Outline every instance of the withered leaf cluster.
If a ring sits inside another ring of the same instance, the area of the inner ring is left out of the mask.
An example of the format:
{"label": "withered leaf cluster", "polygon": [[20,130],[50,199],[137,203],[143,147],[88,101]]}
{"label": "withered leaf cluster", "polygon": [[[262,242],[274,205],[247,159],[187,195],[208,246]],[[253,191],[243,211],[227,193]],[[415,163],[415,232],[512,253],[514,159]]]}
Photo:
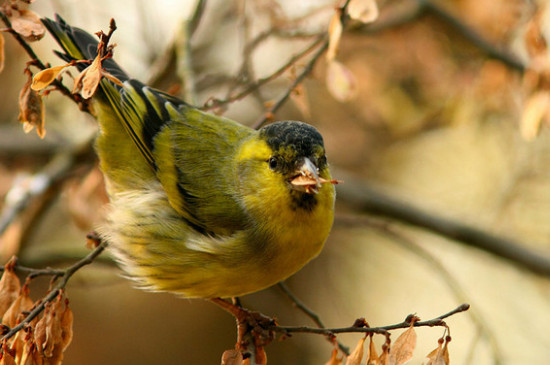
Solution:
{"label": "withered leaf cluster", "polygon": [[[30,2],[28,1],[5,0],[0,6],[0,11],[9,19],[10,31],[17,34],[26,42],[32,42],[40,40],[45,35],[46,29],[40,20],[40,16],[32,11],[21,7]],[[29,79],[25,84],[22,89],[19,96],[19,120],[23,125],[25,132],[28,132],[34,128],[36,128],[38,134],[42,139],[45,135],[44,122],[44,106],[41,96],[30,88],[31,82],[31,77],[30,72],[27,68],[25,72],[29,75]],[[4,38],[0,32],[0,73],[4,66]]]}
{"label": "withered leaf cluster", "polygon": [[[372,334],[368,334],[360,339],[352,353],[346,357],[340,355],[337,347],[332,351],[331,358],[324,365],[359,365],[363,364],[370,365],[401,365],[406,363],[412,359],[414,350],[416,346],[417,335],[414,326],[414,322],[419,319],[417,318],[411,322],[411,326],[406,330],[392,343],[388,336],[382,347],[382,351],[379,356],[374,343]],[[450,335],[445,338],[439,339],[438,343],[438,347],[427,355],[428,360],[425,365],[449,365],[448,343],[450,340]],[[370,340],[369,345],[365,348],[365,341],[368,336]],[[364,358],[366,362],[363,362]]]}
{"label": "withered leaf cluster", "polygon": [[[72,340],[72,333],[73,315],[68,303],[68,299],[61,292],[53,301],[46,304],[44,312],[33,319],[11,338],[2,339],[0,346],[0,365],[57,365],[62,363],[64,352]],[[41,301],[33,302],[29,295],[30,290],[27,282],[23,287],[14,271],[15,259],[11,259],[6,265],[0,281],[0,316],[4,330],[2,336],[10,329],[20,324]]]}
{"label": "withered leaf cluster", "polygon": [[[59,66],[49,67],[37,73],[34,77],[28,66],[24,69],[28,77],[19,95],[19,121],[23,124],[23,129],[27,133],[35,128],[40,138],[45,138],[45,110],[42,96],[50,92],[43,90],[60,77],[61,73],[69,67],[81,63],[86,63],[90,65],[82,70],[75,80],[72,92],[73,94],[80,93],[83,99],[90,99],[96,91],[102,78],[107,78],[117,85],[122,86],[120,81],[103,69],[102,64],[104,59],[112,57],[112,50],[114,46],[108,46],[102,36],[98,48],[98,56],[93,60],[83,60],[75,61]],[[46,29],[40,20],[40,16],[32,11],[21,8],[21,3],[28,3],[28,1],[6,0],[0,6],[0,11],[8,17],[10,27],[9,31],[18,35],[25,41],[30,42],[40,40],[45,34]],[[0,32],[0,72],[2,71],[5,57],[4,52],[4,38]]]}
{"label": "withered leaf cluster", "polygon": [[[6,0],[0,4],[0,11],[6,15],[11,24],[11,30],[21,36],[25,41],[30,42],[36,41],[42,38],[45,34],[45,28],[41,22],[39,16],[35,13],[29,10],[21,8],[22,4],[29,3],[29,1]],[[0,33],[0,73],[3,69],[5,56],[4,47],[4,39],[2,33]]]}
{"label": "withered leaf cluster", "polygon": [[19,97],[19,115],[18,120],[22,123],[24,132],[28,133],[35,128],[39,137],[44,138],[46,133],[45,128],[45,107],[41,95],[35,90],[31,89],[32,81],[32,75],[27,68],[25,72],[28,77],[26,82],[20,92]]}

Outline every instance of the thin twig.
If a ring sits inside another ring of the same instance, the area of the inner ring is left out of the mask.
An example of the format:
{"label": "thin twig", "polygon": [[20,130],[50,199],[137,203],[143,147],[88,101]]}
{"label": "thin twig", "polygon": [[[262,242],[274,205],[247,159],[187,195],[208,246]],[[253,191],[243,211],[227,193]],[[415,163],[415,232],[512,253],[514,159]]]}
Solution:
{"label": "thin twig", "polygon": [[[323,34],[316,40],[322,44],[306,65],[296,77],[283,95],[280,96],[278,100],[274,102],[272,106],[265,112],[263,117],[258,120],[253,126],[254,129],[258,129],[271,120],[276,112],[287,100],[299,84],[301,84],[306,77],[311,74],[316,63],[328,48],[329,44],[328,34]],[[347,0],[340,8],[341,17],[340,20],[344,28],[348,19],[346,10],[351,0]]]}
{"label": "thin twig", "polygon": [[48,303],[53,301],[66,286],[71,276],[82,267],[92,263],[96,257],[104,251],[107,245],[106,241],[100,241],[97,247],[85,257],[71,266],[65,269],[60,277],[60,279],[54,289],[52,289],[28,315],[16,326],[10,329],[0,340],[0,342],[7,340],[13,336],[22,329],[43,311]]}
{"label": "thin twig", "polygon": [[10,33],[15,39],[22,47],[32,60],[36,62],[36,66],[42,70],[47,68],[38,57],[27,41],[18,33],[13,29],[10,21],[8,17],[0,10],[0,19],[3,21],[7,28],[5,31]]}
{"label": "thin twig", "polygon": [[63,154],[57,156],[40,171],[35,174],[28,180],[26,184],[18,184],[12,187],[8,195],[8,200],[0,216],[0,235],[3,234],[8,227],[13,221],[28,205],[33,199],[45,193],[50,187],[58,182],[70,169],[73,165],[73,156],[69,154]]}
{"label": "thin twig", "polygon": [[359,31],[370,34],[393,29],[404,24],[416,21],[421,17],[431,14],[453,28],[476,47],[485,53],[490,57],[503,63],[507,66],[521,72],[525,71],[526,65],[516,56],[508,51],[498,48],[483,36],[467,24],[457,16],[446,10],[440,5],[432,0],[411,0],[413,2],[396,5],[387,12],[390,12],[395,9],[394,14],[387,15],[381,20],[371,24],[367,24],[353,29],[353,31]]}
{"label": "thin twig", "polygon": [[181,25],[173,44],[173,48],[175,53],[175,69],[176,74],[183,83],[183,99],[187,102],[195,106],[197,102],[196,84],[195,77],[193,70],[193,65],[191,41],[192,36],[198,25],[203,14],[204,8],[206,4],[206,0],[199,0],[196,5],[192,16],[189,18],[182,21]]}
{"label": "thin twig", "polygon": [[278,282],[278,286],[287,297],[292,301],[294,306],[301,310],[303,312],[320,328],[325,328],[324,324],[318,315],[310,309],[298,298],[294,294],[288,287],[284,282]]}
{"label": "thin twig", "polygon": [[323,41],[322,45],[318,49],[306,65],[296,77],[291,84],[287,89],[284,94],[280,96],[278,100],[273,103],[273,104],[264,114],[253,126],[254,129],[258,129],[266,123],[271,120],[273,116],[278,110],[287,100],[295,89],[307,76],[311,74],[316,63],[328,48],[328,38],[326,35],[322,35],[319,39],[319,41]]}
{"label": "thin twig", "polygon": [[[41,70],[45,70],[47,67],[38,57],[32,48],[26,40],[19,34],[13,30],[11,23],[8,17],[0,10],[0,18],[5,24],[7,28],[7,32],[9,32],[22,47],[32,60],[32,64]],[[91,115],[91,111],[89,101],[84,99],[78,94],[73,94],[61,81],[56,79],[52,83],[53,86],[63,94],[68,97],[76,103],[79,107],[79,109]]]}
{"label": "thin twig", "polygon": [[8,195],[12,200],[7,202],[3,210],[0,215],[0,235],[3,234],[8,227],[30,203],[34,199],[46,193],[50,187],[58,184],[70,174],[70,172],[80,160],[81,157],[86,155],[91,151],[92,139],[69,152],[61,153],[57,155],[42,169],[31,177],[27,182],[26,187],[18,186],[13,186]]}
{"label": "thin twig", "polygon": [[457,17],[453,15],[431,0],[417,0],[424,10],[442,19],[447,24],[448,24],[454,28],[474,45],[485,52],[488,56],[501,62],[508,66],[521,72],[525,70],[525,66],[518,58],[511,54],[496,47],[491,43]]}
{"label": "thin twig", "polygon": [[486,231],[449,219],[436,216],[424,210],[402,202],[379,191],[349,176],[343,178],[344,172],[339,172],[335,174],[347,182],[338,187],[338,200],[346,204],[357,211],[386,217],[429,230],[443,236],[482,250],[507,260],[522,268],[539,275],[550,277],[550,258],[542,253],[526,248],[526,244],[521,244],[510,239],[494,235]]}
{"label": "thin twig", "polygon": [[[39,269],[23,266],[18,265],[16,264],[13,269],[17,272],[25,273],[29,274],[30,277],[33,278],[40,276],[53,276],[55,277],[63,275],[65,271],[61,269],[53,269],[51,268]],[[2,272],[6,269],[4,267],[0,267],[0,272]]]}
{"label": "thin twig", "polygon": [[[434,255],[419,244],[414,240],[409,238],[403,234],[390,223],[365,217],[349,216],[340,214],[337,218],[337,224],[352,225],[359,225],[380,231],[381,233],[390,238],[395,243],[400,245],[422,259],[437,272],[437,276],[446,283],[457,301],[469,302],[470,299],[454,276],[449,271]],[[488,323],[483,316],[476,310],[470,310],[469,314],[473,322],[478,329],[478,332],[488,339],[495,360],[499,361],[502,353]]]}
{"label": "thin twig", "polygon": [[[405,321],[400,323],[386,326],[376,327],[359,327],[327,328],[296,327],[292,326],[273,326],[271,330],[287,334],[290,333],[309,333],[327,335],[327,336],[343,333],[368,333],[387,334],[388,332],[393,330],[407,328],[411,326],[411,322]],[[424,327],[447,326],[444,319],[458,313],[466,311],[470,308],[470,304],[463,304],[449,312],[435,318],[429,320],[414,322],[413,327]]]}
{"label": "thin twig", "polygon": [[[307,47],[304,50],[293,56],[282,66],[270,75],[263,78],[261,78],[250,84],[243,90],[238,93],[229,96],[222,100],[210,100],[203,106],[202,110],[210,110],[241,99],[270,82],[281,76],[285,72],[293,66],[302,58],[318,47],[326,38],[324,34],[319,36]],[[297,84],[290,87],[287,90],[289,94],[296,86]]]}
{"label": "thin twig", "polygon": [[[305,305],[288,287],[284,282],[279,282],[278,286],[287,297],[292,301],[294,306],[301,310],[304,313],[320,328],[326,328],[319,315]],[[337,344],[340,350],[347,355],[351,354],[350,353],[349,348],[341,343],[340,341],[336,341]],[[328,338],[330,342],[333,342],[334,340],[330,335]]]}

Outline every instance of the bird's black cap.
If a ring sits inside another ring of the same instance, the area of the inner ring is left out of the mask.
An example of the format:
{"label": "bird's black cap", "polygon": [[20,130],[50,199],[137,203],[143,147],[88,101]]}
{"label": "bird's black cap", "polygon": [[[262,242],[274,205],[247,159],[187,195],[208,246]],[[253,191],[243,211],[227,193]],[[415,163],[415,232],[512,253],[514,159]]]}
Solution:
{"label": "bird's black cap", "polygon": [[295,121],[283,121],[270,124],[264,127],[260,131],[260,138],[264,139],[273,151],[279,151],[291,146],[299,156],[309,156],[313,155],[319,146],[324,148],[323,138],[316,128],[306,123]]}

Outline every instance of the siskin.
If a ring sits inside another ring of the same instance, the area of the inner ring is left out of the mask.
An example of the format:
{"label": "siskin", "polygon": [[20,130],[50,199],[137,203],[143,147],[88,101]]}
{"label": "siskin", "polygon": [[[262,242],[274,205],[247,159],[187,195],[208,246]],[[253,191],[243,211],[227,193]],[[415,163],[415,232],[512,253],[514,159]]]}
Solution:
{"label": "siskin", "polygon": [[[107,222],[100,230],[102,237],[108,241],[126,273],[142,287],[150,290],[175,292],[185,297],[215,298],[239,296],[266,288],[294,274],[321,251],[333,223],[335,191],[328,167],[322,136],[315,128],[302,122],[288,121],[274,123],[255,131],[234,121],[202,112],[180,100],[131,78],[110,58],[101,63],[105,71],[122,82],[112,82],[113,78],[102,78],[92,99],[100,129],[96,145],[110,200]],[[87,32],[70,26],[58,16],[55,20],[43,19],[44,24],[63,49],[58,55],[67,61],[97,58],[98,41]]]}

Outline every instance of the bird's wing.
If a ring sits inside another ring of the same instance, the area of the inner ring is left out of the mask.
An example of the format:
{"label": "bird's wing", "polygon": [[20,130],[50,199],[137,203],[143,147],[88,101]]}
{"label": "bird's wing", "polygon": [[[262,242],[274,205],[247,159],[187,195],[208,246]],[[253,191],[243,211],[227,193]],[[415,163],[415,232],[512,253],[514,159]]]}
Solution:
{"label": "bird's wing", "polygon": [[[236,193],[233,155],[238,142],[256,132],[232,121],[203,113],[175,97],[151,88],[136,80],[131,79],[113,59],[105,59],[102,64],[103,68],[122,82],[124,86],[116,85],[104,77],[94,97],[98,106],[106,111],[112,121],[112,115],[119,121],[163,186],[172,207],[198,231],[210,235],[230,234],[242,227],[246,218]],[[97,54],[98,40],[84,30],[70,26],[57,15],[55,20],[45,18],[41,20],[65,52],[56,52],[58,56],[67,61],[85,59],[94,59]],[[80,63],[76,66],[83,70],[88,65]]]}
{"label": "bird's wing", "polygon": [[173,207],[181,214],[199,231],[212,235],[229,234],[243,227],[246,217],[239,200],[236,184],[235,163],[235,152],[241,141],[256,132],[233,121],[201,112],[178,99],[162,92],[148,87],[136,80],[128,80],[121,89],[111,83],[105,89],[109,103],[119,116],[129,135],[153,169],[164,188]]}

